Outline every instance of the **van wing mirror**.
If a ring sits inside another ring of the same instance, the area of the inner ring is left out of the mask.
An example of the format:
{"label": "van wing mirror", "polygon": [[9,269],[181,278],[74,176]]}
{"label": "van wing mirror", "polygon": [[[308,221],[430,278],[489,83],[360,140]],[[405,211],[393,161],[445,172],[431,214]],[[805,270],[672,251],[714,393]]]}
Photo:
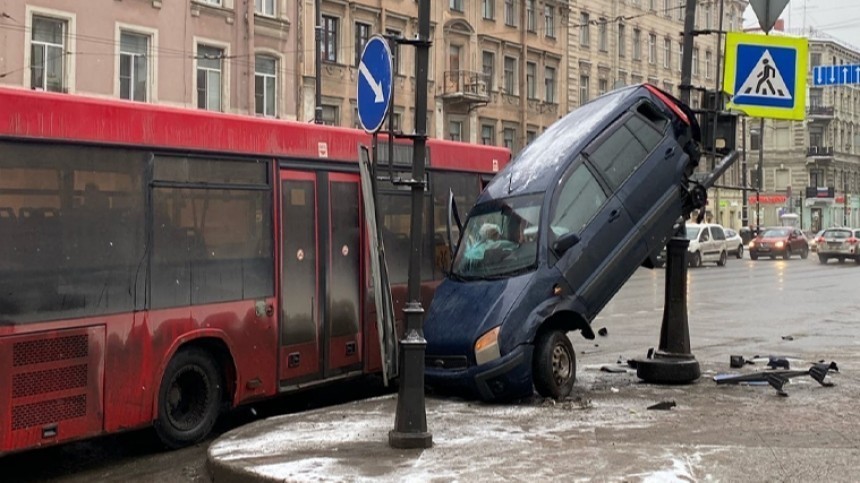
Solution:
{"label": "van wing mirror", "polygon": [[561,236],[554,242],[552,247],[558,256],[562,256],[565,252],[574,246],[580,241],[580,237],[576,233],[567,233]]}
{"label": "van wing mirror", "polygon": [[456,246],[453,239],[452,227],[455,222],[459,233],[462,236],[462,225],[453,191],[449,189],[448,205],[447,222],[446,226],[447,232],[448,246],[451,254],[453,255],[456,250]]}

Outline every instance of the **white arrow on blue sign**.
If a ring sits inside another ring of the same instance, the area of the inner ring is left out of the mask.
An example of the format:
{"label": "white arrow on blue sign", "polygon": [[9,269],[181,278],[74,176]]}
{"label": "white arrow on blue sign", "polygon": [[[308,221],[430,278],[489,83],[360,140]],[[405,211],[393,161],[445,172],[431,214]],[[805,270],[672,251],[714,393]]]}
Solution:
{"label": "white arrow on blue sign", "polygon": [[860,84],[860,65],[856,64],[848,65],[823,65],[813,67],[813,86],[839,85]]}
{"label": "white arrow on blue sign", "polygon": [[392,56],[387,39],[375,34],[367,41],[360,58],[357,88],[357,107],[359,120],[363,128],[369,133],[375,133],[381,128],[389,109],[391,101],[392,77]]}

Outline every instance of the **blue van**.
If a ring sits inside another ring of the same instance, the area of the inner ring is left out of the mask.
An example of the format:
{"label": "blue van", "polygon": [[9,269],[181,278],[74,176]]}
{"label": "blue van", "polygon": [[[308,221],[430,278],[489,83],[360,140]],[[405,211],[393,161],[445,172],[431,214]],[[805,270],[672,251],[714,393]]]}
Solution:
{"label": "blue van", "polygon": [[486,400],[517,398],[533,394],[533,388],[544,397],[562,398],[570,393],[575,380],[575,354],[567,332],[579,330],[586,339],[595,338],[590,323],[640,265],[652,267],[680,219],[704,204],[703,188],[690,179],[700,159],[700,130],[692,112],[683,103],[652,85],[644,84],[615,90],[576,109],[549,127],[490,182],[469,213],[461,232],[450,271],[436,291],[423,328],[427,342],[425,365],[426,382],[431,386],[468,393]]}

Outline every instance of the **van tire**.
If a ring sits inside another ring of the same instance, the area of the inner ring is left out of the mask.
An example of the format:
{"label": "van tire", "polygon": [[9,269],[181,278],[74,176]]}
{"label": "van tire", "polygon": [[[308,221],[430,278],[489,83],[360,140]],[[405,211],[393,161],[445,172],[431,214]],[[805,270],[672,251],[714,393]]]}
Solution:
{"label": "van tire", "polygon": [[726,265],[727,259],[727,253],[724,251],[722,251],[719,259],[717,263],[718,266],[722,267]]}
{"label": "van tire", "polygon": [[197,347],[190,347],[181,350],[171,359],[163,375],[158,396],[158,415],[154,423],[155,432],[167,447],[176,449],[200,442],[207,437],[214,426],[220,414],[224,392],[223,378],[217,365],[207,351]]}
{"label": "van tire", "polygon": [[535,351],[533,359],[533,377],[536,390],[543,397],[561,399],[569,395],[575,382],[576,372],[575,352],[571,343],[565,332],[557,330],[550,330],[540,334],[536,341]]}
{"label": "van tire", "polygon": [[743,259],[744,247],[743,245],[739,245],[737,250],[736,257],[738,259]]}

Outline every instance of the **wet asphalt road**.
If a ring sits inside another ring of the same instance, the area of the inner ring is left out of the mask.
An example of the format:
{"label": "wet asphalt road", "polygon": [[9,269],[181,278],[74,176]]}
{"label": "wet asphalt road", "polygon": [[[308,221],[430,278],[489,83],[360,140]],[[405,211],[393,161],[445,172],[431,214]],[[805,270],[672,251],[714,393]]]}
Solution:
{"label": "wet asphalt road", "polygon": [[[821,265],[813,253],[808,260],[729,259],[726,268],[712,265],[690,270],[688,280],[689,315],[692,351],[703,364],[720,363],[728,369],[728,354],[755,355],[801,353],[839,362],[839,355],[857,355],[860,351],[860,267],[852,262]],[[0,458],[0,480],[5,481],[117,482],[140,481],[179,481],[200,482],[208,480],[204,465],[206,444],[174,452],[163,451],[152,432],[144,430]],[[593,323],[595,329],[606,327],[610,335],[587,342],[576,334],[572,335],[581,371],[587,365],[615,362],[618,357],[640,357],[658,342],[664,294],[664,270],[640,269]],[[248,407],[235,411],[218,426],[219,433],[259,418],[347,401],[351,392],[366,396],[383,393],[381,385],[362,382],[292,396],[255,406],[255,415]]]}

